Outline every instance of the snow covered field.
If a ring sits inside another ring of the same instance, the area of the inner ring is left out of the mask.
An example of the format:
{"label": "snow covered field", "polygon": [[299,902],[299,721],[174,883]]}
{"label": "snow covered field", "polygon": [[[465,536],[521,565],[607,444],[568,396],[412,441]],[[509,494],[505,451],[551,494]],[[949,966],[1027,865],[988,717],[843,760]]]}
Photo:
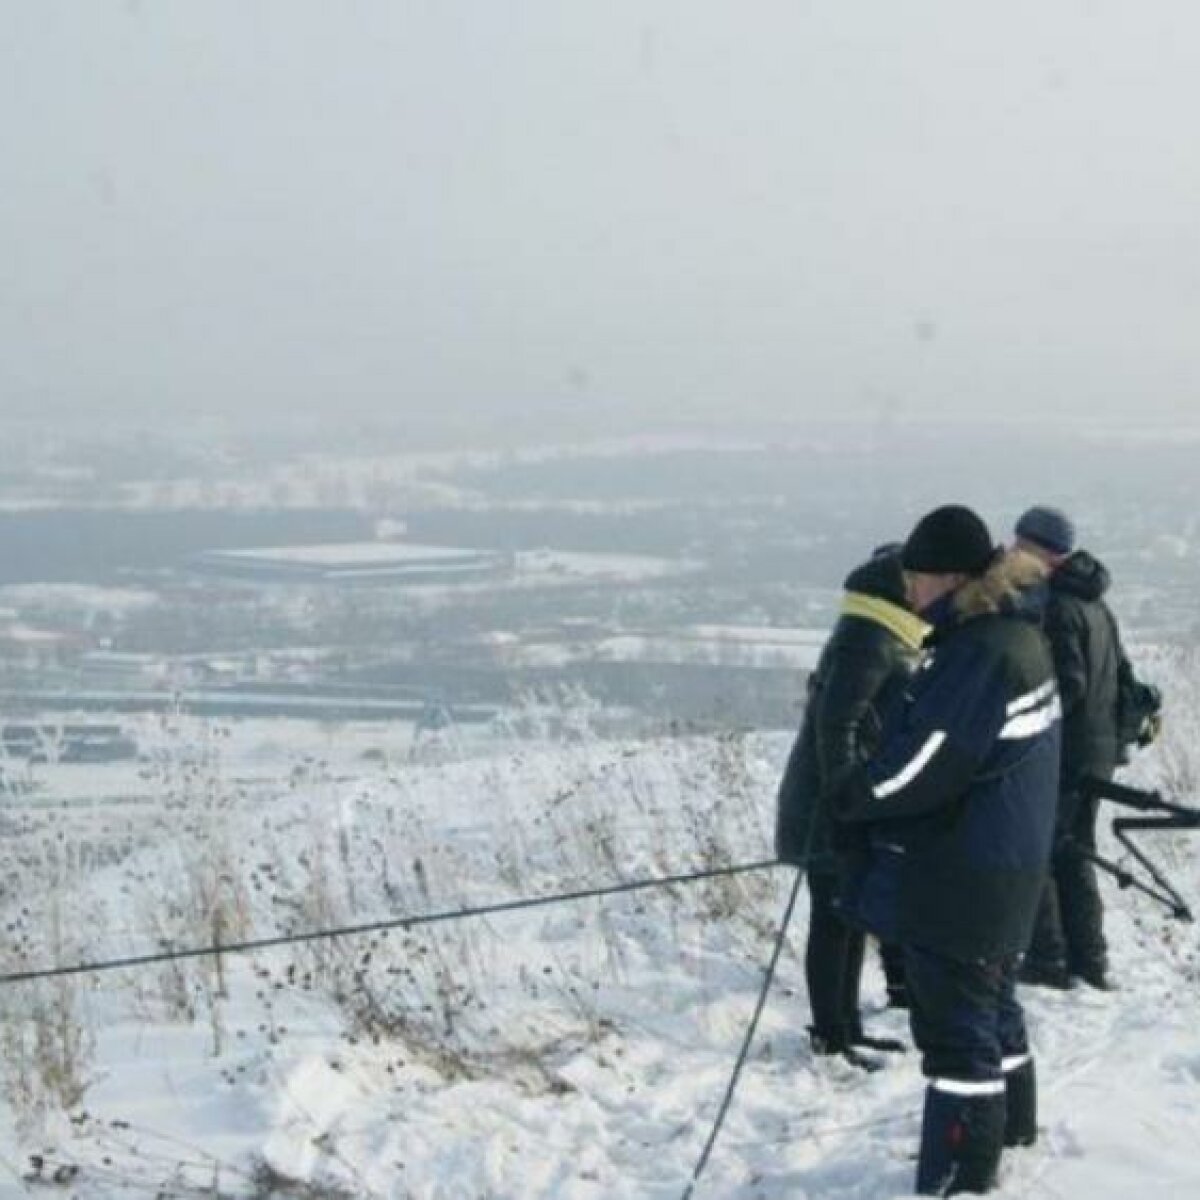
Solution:
{"label": "snow covered field", "polygon": [[[0,1071],[6,1100],[0,1125],[0,1195],[409,1197],[438,1200],[681,1196],[710,1129],[752,1009],[791,881],[790,869],[775,870],[430,926],[0,988]],[[353,741],[306,751],[309,767],[245,781],[252,743],[206,736],[201,725],[181,732],[192,753],[157,757],[154,820],[113,812],[5,808],[3,841],[4,971],[260,937],[556,892],[769,857],[774,789],[789,739],[748,734],[609,742],[587,731],[421,757],[370,754]],[[1005,1156],[1000,1196],[1115,1198],[1200,1195],[1199,935],[1136,893],[1107,888],[1117,992],[1025,993],[1043,1085],[1040,1144]],[[878,1200],[910,1193],[922,1084],[913,1053],[871,1076],[810,1055],[801,960],[804,898],[729,1119],[695,1195],[743,1200]],[[1170,679],[1167,735],[1129,776],[1195,804],[1199,699],[1191,668]],[[1200,837],[1154,835],[1148,844],[1194,904],[1200,902]],[[872,960],[864,989],[870,1026],[905,1036],[904,1014],[882,1010],[882,981]],[[270,761],[303,765],[301,745],[277,745]]]}

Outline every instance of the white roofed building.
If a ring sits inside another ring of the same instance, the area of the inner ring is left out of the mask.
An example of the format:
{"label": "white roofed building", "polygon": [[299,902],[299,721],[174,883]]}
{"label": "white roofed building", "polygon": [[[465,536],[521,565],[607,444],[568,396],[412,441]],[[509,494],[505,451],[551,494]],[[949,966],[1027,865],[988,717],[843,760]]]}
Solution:
{"label": "white roofed building", "polygon": [[512,556],[503,553],[463,548],[392,542],[344,543],[207,551],[188,560],[192,568],[206,574],[271,583],[335,583],[344,582],[413,584],[464,581],[491,576],[511,568]]}

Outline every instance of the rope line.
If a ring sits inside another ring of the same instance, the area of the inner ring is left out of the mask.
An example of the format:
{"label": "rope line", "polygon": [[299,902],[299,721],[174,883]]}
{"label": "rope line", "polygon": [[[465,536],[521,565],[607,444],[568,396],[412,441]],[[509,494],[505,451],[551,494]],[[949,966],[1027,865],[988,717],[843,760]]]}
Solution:
{"label": "rope line", "polygon": [[803,870],[797,870],[781,921],[772,953],[757,1000],[756,1006],[746,1031],[741,1048],[714,1124],[691,1178],[682,1195],[682,1200],[689,1200],[707,1164],[729,1109],[758,1026],[784,945],[804,874]]}
{"label": "rope line", "polygon": [[86,961],[67,965],[0,974],[0,985],[105,972],[182,960],[253,952],[288,945],[362,935],[396,929],[406,929],[470,918],[495,915],[580,900],[760,871],[782,865],[777,859],[771,859],[730,866],[631,881],[597,888],[581,889],[549,896],[534,897],[416,915],[397,917],[359,924],[210,945],[178,948],[108,960]]}

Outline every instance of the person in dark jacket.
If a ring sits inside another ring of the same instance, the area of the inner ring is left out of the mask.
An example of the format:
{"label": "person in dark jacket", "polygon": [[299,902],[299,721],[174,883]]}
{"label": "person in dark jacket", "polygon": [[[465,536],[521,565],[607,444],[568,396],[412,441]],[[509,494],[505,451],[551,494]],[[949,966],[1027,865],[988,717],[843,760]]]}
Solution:
{"label": "person in dark jacket", "polygon": [[[865,1035],[858,1002],[865,941],[863,930],[845,923],[837,911],[839,880],[848,847],[835,844],[832,820],[822,800],[830,780],[866,757],[878,736],[883,708],[898,695],[912,670],[927,627],[907,606],[898,545],[884,547],[847,577],[840,616],[808,681],[808,696],[801,728],[789,758],[778,795],[776,850],[782,860],[805,868],[811,903],[805,965],[812,1015],[811,1033],[813,1049],[819,1054],[839,1054],[858,1067],[872,1068],[877,1061],[861,1053],[861,1049],[901,1050],[903,1043]],[[884,963],[893,1000],[904,984],[893,954]]]}
{"label": "person in dark jacket", "polygon": [[1024,982],[1066,988],[1076,976],[1097,989],[1110,988],[1101,896],[1094,867],[1087,855],[1096,851],[1097,800],[1081,792],[1080,781],[1087,776],[1110,780],[1123,755],[1118,732],[1118,692],[1121,670],[1130,670],[1115,619],[1104,598],[1111,582],[1107,568],[1087,551],[1075,548],[1075,530],[1069,518],[1058,509],[1037,505],[1025,512],[1015,524],[1015,544],[1041,557],[1050,571],[1044,606],[1044,628],[1051,645],[1063,711],[1062,753],[1056,838],[1051,871],[1039,909],[1033,936],[1020,977]]}
{"label": "person in dark jacket", "polygon": [[993,1186],[1003,1145],[1031,1144],[1036,1138],[1036,1081],[1022,1011],[1014,990],[1017,967],[1030,935],[1050,856],[1058,781],[1060,711],[1052,658],[1036,621],[1021,608],[1021,596],[1046,574],[1044,566],[1030,554],[995,549],[984,521],[965,507],[950,504],[925,515],[914,528],[901,553],[911,603],[935,627],[902,706],[886,722],[876,754],[832,785],[835,816],[867,829],[872,849],[865,870],[848,899],[847,912],[883,938],[903,944],[913,1032],[927,1081],[915,1190],[924,1196],[987,1191]]}

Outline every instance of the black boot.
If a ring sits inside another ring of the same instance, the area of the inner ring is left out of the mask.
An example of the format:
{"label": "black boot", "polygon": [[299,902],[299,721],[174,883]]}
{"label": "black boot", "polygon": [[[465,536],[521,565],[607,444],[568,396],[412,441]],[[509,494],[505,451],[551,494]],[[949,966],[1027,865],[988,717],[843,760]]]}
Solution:
{"label": "black boot", "polygon": [[861,1033],[851,1039],[850,1045],[856,1047],[887,1053],[905,1053],[908,1047],[902,1040],[894,1038],[874,1036]]}
{"label": "black boot", "polygon": [[1044,962],[1026,959],[1019,968],[1017,976],[1018,983],[1064,990],[1069,990],[1072,986],[1072,980],[1065,963],[1053,962]]}
{"label": "black boot", "polygon": [[1037,1139],[1037,1091],[1035,1066],[1032,1057],[1026,1056],[1017,1066],[1005,1072],[1006,1115],[1003,1140],[1006,1147],[1033,1145]]}
{"label": "black boot", "polygon": [[1107,972],[1106,965],[1102,962],[1089,962],[1073,965],[1070,973],[1092,988],[1103,991],[1114,991],[1118,989]]}
{"label": "black boot", "polygon": [[849,1046],[889,1053],[904,1053],[907,1049],[906,1043],[896,1038],[871,1036],[865,1033],[862,1028],[861,1023],[853,1023],[849,1028],[846,1039]]}
{"label": "black boot", "polygon": [[971,1095],[954,1094],[930,1085],[926,1092],[916,1183],[916,1194],[927,1196],[946,1196],[964,1193],[986,1193],[994,1187],[1003,1144],[1005,1128],[1005,1098],[1002,1082],[997,1079],[994,1092]]}
{"label": "black boot", "polygon": [[827,1035],[810,1028],[810,1037],[813,1054],[820,1057],[837,1056],[853,1067],[868,1072],[879,1071],[884,1065],[883,1060],[873,1055],[863,1053],[850,1043],[843,1033]]}

